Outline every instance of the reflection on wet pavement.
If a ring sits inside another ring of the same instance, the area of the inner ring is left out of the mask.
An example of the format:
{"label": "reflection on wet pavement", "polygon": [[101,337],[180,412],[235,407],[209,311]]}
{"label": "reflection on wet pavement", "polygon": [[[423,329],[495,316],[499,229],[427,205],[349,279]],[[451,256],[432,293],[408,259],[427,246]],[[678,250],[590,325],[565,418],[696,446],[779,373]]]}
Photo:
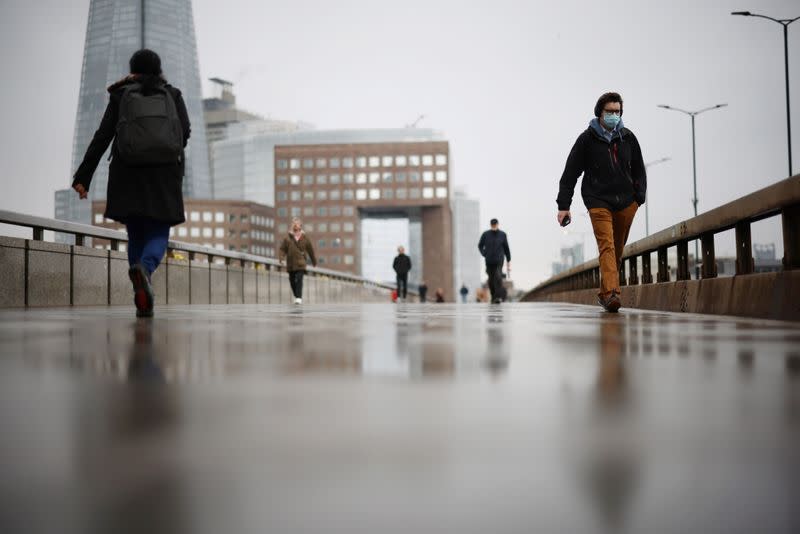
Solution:
{"label": "reflection on wet pavement", "polygon": [[127,309],[90,308],[0,311],[0,532],[162,532],[166,533],[283,532],[800,532],[800,327],[796,324],[630,310],[611,316],[583,306],[518,304],[510,305],[400,305],[163,307],[155,321],[134,319]]}

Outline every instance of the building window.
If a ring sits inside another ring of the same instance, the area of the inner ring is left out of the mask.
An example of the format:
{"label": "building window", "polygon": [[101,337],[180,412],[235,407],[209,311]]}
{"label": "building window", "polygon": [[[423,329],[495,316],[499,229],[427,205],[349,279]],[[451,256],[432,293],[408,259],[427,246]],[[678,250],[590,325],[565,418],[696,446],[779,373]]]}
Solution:
{"label": "building window", "polygon": [[434,176],[432,171],[425,171],[421,174],[423,174],[423,181],[426,182],[433,182],[433,180]]}
{"label": "building window", "polygon": [[321,217],[323,217],[327,216],[327,208],[325,207],[318,207],[317,210],[317,215]]}
{"label": "building window", "polygon": [[187,228],[183,226],[179,226],[177,230],[177,232],[179,237],[183,237],[187,236]]}
{"label": "building window", "polygon": [[225,219],[225,214],[222,212],[216,212],[215,215],[215,222],[218,223],[224,223]]}
{"label": "building window", "polygon": [[218,244],[215,244],[214,248],[218,250],[224,250],[224,245],[220,243],[216,243]]}
{"label": "building window", "polygon": [[328,195],[327,191],[321,190],[319,191],[317,191],[316,198],[317,196],[317,200],[327,200]]}
{"label": "building window", "polygon": [[330,200],[339,200],[341,196],[341,194],[340,190],[336,189],[330,191]]}
{"label": "building window", "polygon": [[382,159],[382,166],[385,167],[391,167],[393,164],[393,159],[395,159],[391,156],[383,156]]}
{"label": "building window", "polygon": [[380,165],[380,157],[376,156],[373,156],[369,157],[369,167],[373,168],[381,166]]}
{"label": "building window", "polygon": [[[283,218],[284,218],[288,216],[288,211],[286,207],[279,207],[277,210],[277,216]],[[284,226],[286,225],[282,225],[280,226]]]}
{"label": "building window", "polygon": [[212,212],[208,211],[204,211],[202,215],[202,218],[203,222],[212,222],[213,218],[213,216]]}
{"label": "building window", "polygon": [[369,190],[369,199],[372,200],[376,200],[380,199],[380,190],[376,188],[373,188]]}
{"label": "building window", "polygon": [[351,157],[346,157],[342,159],[342,167],[347,168],[352,168],[353,166],[353,158]]}
{"label": "building window", "polygon": [[339,158],[330,158],[329,163],[329,167],[332,168],[339,168],[340,166],[340,162]]}
{"label": "building window", "polygon": [[436,197],[439,198],[447,198],[447,188],[445,187],[437,187],[436,190]]}
{"label": "building window", "polygon": [[342,183],[345,184],[353,184],[354,182],[354,175],[350,173],[347,173],[342,176]]}
{"label": "building window", "polygon": [[358,189],[356,192],[356,199],[359,200],[366,200],[367,196],[367,190],[365,189]]}
{"label": "building window", "polygon": [[216,228],[215,231],[215,237],[218,238],[224,238],[225,234],[225,232],[224,228]]}
{"label": "building window", "polygon": [[392,189],[384,188],[381,194],[383,198],[386,199],[392,199],[394,196],[394,192]]}
{"label": "building window", "polygon": [[432,166],[433,164],[434,159],[432,155],[423,155],[422,158],[422,162],[423,166]]}
{"label": "building window", "polygon": [[206,227],[205,226],[202,230],[202,235],[204,238],[208,238],[212,237],[212,228]]}
{"label": "building window", "polygon": [[287,169],[288,167],[288,161],[285,159],[281,159],[277,160],[277,168],[280,169]]}
{"label": "building window", "polygon": [[367,164],[367,158],[363,156],[360,156],[356,158],[356,167],[359,168],[365,168]]}
{"label": "building window", "polygon": [[320,256],[318,259],[318,263],[321,265],[323,265],[326,263],[326,259],[324,256]]}
{"label": "building window", "polygon": [[447,180],[447,172],[445,171],[436,171],[435,175],[436,177],[436,181],[439,182],[446,182]]}
{"label": "building window", "polygon": [[319,223],[317,229],[318,232],[321,233],[325,233],[328,231],[328,227],[327,223]]}
{"label": "building window", "polygon": [[437,154],[435,157],[435,161],[437,166],[443,166],[447,164],[447,155],[443,154]]}
{"label": "building window", "polygon": [[344,223],[343,224],[343,231],[349,233],[354,231],[354,223],[350,222],[346,222]]}
{"label": "building window", "polygon": [[297,217],[301,216],[301,208],[299,207],[292,207],[290,211],[292,217]]}
{"label": "building window", "polygon": [[397,174],[396,172],[395,178],[398,183],[404,183],[406,180],[406,173],[402,172],[398,172]]}
{"label": "building window", "polygon": [[420,197],[420,189],[418,188],[413,188],[409,189],[409,198],[412,199],[419,199]]}
{"label": "building window", "polygon": [[340,184],[340,176],[337,174],[333,174],[329,176],[329,183],[332,185],[336,185]]}
{"label": "building window", "polygon": [[94,223],[97,224],[102,224],[103,222],[103,215],[99,213],[96,213],[94,216]]}
{"label": "building window", "polygon": [[310,217],[314,215],[314,211],[313,207],[305,207],[303,210],[303,216],[306,217]]}
{"label": "building window", "polygon": [[303,200],[308,201],[312,201],[314,198],[314,193],[312,190],[308,190],[303,192]]}
{"label": "building window", "polygon": [[277,200],[280,202],[287,201],[288,197],[287,192],[285,191],[281,191],[277,192]]}
{"label": "building window", "polygon": [[354,242],[352,238],[345,238],[343,242],[345,248],[353,248]]}
{"label": "building window", "polygon": [[315,228],[315,227],[313,223],[306,223],[308,224],[304,224],[304,227],[305,231],[310,232],[314,232]]}
{"label": "building window", "polygon": [[410,166],[419,166],[420,164],[420,157],[417,155],[411,155],[409,156],[408,157]]}
{"label": "building window", "polygon": [[330,231],[333,233],[337,233],[341,231],[341,224],[336,222],[330,224]]}
{"label": "building window", "polygon": [[229,217],[229,223],[233,224],[234,223],[236,222],[237,218],[236,214],[230,214]]}
{"label": "building window", "polygon": [[318,240],[318,248],[325,248],[327,247],[327,243],[326,240],[322,239]]}
{"label": "building window", "polygon": [[329,208],[329,215],[332,216],[337,216],[337,217],[341,215],[341,207],[339,206],[332,206],[330,207]]}
{"label": "building window", "polygon": [[389,172],[384,172],[382,176],[382,179],[383,183],[392,183],[393,181],[393,173]]}
{"label": "building window", "polygon": [[432,199],[434,196],[434,191],[432,187],[427,187],[423,188],[423,198],[426,199]]}
{"label": "building window", "polygon": [[369,181],[371,184],[375,184],[379,182],[380,180],[380,173],[374,172],[369,174]]}
{"label": "building window", "polygon": [[325,185],[328,183],[328,179],[327,175],[321,174],[322,175],[318,175],[316,179],[316,183],[319,185]]}
{"label": "building window", "polygon": [[288,183],[288,177],[285,175],[281,175],[277,176],[277,184],[280,185],[287,185]]}
{"label": "building window", "polygon": [[403,188],[400,188],[396,190],[396,198],[399,199],[406,199],[407,197],[407,189]]}
{"label": "building window", "polygon": [[200,213],[197,211],[192,211],[190,214],[190,220],[194,222],[196,222],[200,221]]}
{"label": "building window", "polygon": [[344,255],[344,263],[347,265],[352,265],[354,262],[354,257],[351,255]]}
{"label": "building window", "polygon": [[291,191],[290,195],[292,195],[290,197],[292,201],[299,201],[301,197],[301,195],[300,191]]}
{"label": "building window", "polygon": [[290,181],[292,185],[299,185],[300,183],[300,176],[298,175],[291,175],[291,177]]}
{"label": "building window", "polygon": [[247,239],[249,238],[249,234],[247,231],[244,231],[240,232],[240,238],[243,239]]}
{"label": "building window", "polygon": [[404,155],[399,155],[395,157],[395,165],[398,166],[406,166],[407,164],[407,157]]}
{"label": "building window", "polygon": [[318,158],[316,161],[316,167],[319,168],[326,168],[327,166],[327,159],[323,158]]}
{"label": "building window", "polygon": [[309,158],[307,158],[303,160],[303,168],[306,169],[310,169],[314,168],[314,163],[313,159]]}
{"label": "building window", "polygon": [[420,173],[415,171],[409,173],[409,181],[412,182],[419,182],[420,180]]}
{"label": "building window", "polygon": [[300,167],[300,163],[299,159],[295,158],[292,158],[290,161],[290,168],[293,169],[299,169]]}
{"label": "building window", "polygon": [[342,199],[345,200],[353,200],[354,196],[354,192],[351,189],[347,189],[343,191],[342,195]]}
{"label": "building window", "polygon": [[194,227],[190,229],[190,236],[193,237],[199,237],[200,235],[200,230],[198,227]]}
{"label": "building window", "polygon": [[355,214],[355,210],[353,206],[347,206],[343,207],[343,215],[348,216],[352,216]]}
{"label": "building window", "polygon": [[305,175],[303,181],[305,186],[306,185],[313,185],[314,183],[314,176],[312,175]]}
{"label": "building window", "polygon": [[288,231],[288,225],[284,223],[282,223],[278,225],[278,232],[283,233],[289,232]]}

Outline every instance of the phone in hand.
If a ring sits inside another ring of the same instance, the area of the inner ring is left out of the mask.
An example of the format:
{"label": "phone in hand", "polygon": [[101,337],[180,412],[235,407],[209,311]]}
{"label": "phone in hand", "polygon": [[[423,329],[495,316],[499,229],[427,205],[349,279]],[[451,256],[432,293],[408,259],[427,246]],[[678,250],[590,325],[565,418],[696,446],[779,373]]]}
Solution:
{"label": "phone in hand", "polygon": [[571,217],[568,215],[567,215],[562,219],[561,226],[564,227],[565,227],[571,223]]}

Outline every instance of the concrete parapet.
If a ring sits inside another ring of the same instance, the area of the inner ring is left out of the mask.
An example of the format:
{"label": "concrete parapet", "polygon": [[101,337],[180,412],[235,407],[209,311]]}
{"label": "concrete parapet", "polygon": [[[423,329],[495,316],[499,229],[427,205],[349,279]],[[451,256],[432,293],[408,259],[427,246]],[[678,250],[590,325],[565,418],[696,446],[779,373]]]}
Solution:
{"label": "concrete parapet", "polygon": [[190,293],[191,277],[189,261],[169,258],[160,266],[159,270],[165,270],[167,277],[167,284],[166,291],[169,304],[190,304]]}
{"label": "concrete parapet", "polygon": [[243,294],[243,268],[238,264],[231,263],[228,267],[228,276],[227,280],[228,302],[230,304],[240,304],[244,303]]}
{"label": "concrete parapet", "polygon": [[108,251],[79,246],[72,246],[72,305],[108,305],[109,277],[109,268]]}
{"label": "concrete parapet", "polygon": [[191,304],[210,304],[210,279],[209,264],[204,262],[190,261]]}
{"label": "concrete parapet", "polygon": [[209,264],[210,280],[210,304],[228,304],[227,290],[228,284],[227,279],[228,275],[227,266],[223,264]]}
{"label": "concrete parapet", "polygon": [[71,253],[70,246],[61,244],[38,241],[27,240],[27,306],[70,306]]}
{"label": "concrete parapet", "polygon": [[118,251],[104,251],[108,256],[108,268],[109,284],[108,303],[112,305],[130,305],[133,300],[133,293],[131,283],[128,276],[129,265],[127,255],[127,253]]}
{"label": "concrete parapet", "polygon": [[252,264],[246,265],[243,271],[243,281],[242,285],[243,289],[243,300],[245,304],[254,304],[258,302],[257,285],[257,272]]}
{"label": "concrete parapet", "polygon": [[26,244],[24,239],[0,236],[0,265],[3,269],[2,282],[0,286],[0,307],[20,307],[25,306],[25,272]]}

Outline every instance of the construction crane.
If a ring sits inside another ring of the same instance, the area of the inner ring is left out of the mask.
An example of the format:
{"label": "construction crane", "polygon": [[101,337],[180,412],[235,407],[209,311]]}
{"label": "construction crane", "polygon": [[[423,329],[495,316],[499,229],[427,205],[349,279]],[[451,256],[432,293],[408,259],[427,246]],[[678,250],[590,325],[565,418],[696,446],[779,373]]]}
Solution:
{"label": "construction crane", "polygon": [[411,123],[406,125],[406,128],[416,128],[419,122],[425,118],[426,118],[426,115],[422,114],[416,118],[416,120]]}

